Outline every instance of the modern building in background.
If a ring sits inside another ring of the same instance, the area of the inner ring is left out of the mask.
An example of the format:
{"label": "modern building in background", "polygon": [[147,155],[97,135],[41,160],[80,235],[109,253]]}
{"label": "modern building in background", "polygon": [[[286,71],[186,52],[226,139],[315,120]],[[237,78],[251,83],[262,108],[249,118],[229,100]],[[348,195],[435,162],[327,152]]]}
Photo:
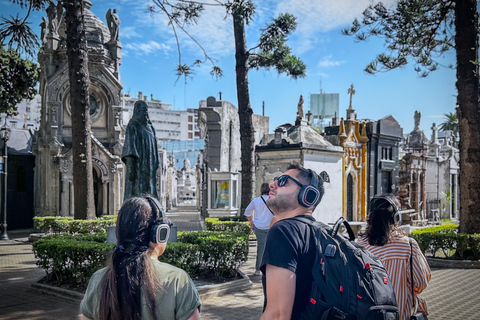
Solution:
{"label": "modern building in background", "polygon": [[126,125],[133,115],[134,103],[139,100],[142,100],[146,102],[149,108],[148,113],[153,126],[155,130],[157,139],[160,141],[168,141],[191,140],[199,138],[199,132],[197,124],[198,113],[198,109],[176,110],[171,110],[171,104],[153,98],[152,94],[150,95],[150,99],[141,92],[139,92],[137,98],[132,97],[128,94],[123,95],[122,99],[123,123]]}
{"label": "modern building in background", "polygon": [[172,157],[174,166],[176,170],[181,170],[184,166],[184,160],[188,159],[191,165],[194,166],[196,165],[198,161],[203,162],[202,153],[205,147],[205,139],[195,139],[193,140],[171,141],[159,141],[159,148],[166,150],[168,156]]}
{"label": "modern building in background", "polygon": [[[41,106],[42,100],[40,94],[37,94],[32,100],[24,99],[16,105],[16,107],[18,114],[14,116],[9,116],[7,119],[7,125],[13,128],[18,128],[38,130],[40,125],[41,117]],[[6,114],[0,114],[0,118],[5,120]],[[3,125],[4,120],[2,122]]]}
{"label": "modern building in background", "polygon": [[310,94],[310,109],[311,117],[309,120],[312,126],[321,130],[323,130],[324,126],[328,124],[328,120],[337,117],[339,113],[339,93],[323,93],[322,91],[318,94]]}

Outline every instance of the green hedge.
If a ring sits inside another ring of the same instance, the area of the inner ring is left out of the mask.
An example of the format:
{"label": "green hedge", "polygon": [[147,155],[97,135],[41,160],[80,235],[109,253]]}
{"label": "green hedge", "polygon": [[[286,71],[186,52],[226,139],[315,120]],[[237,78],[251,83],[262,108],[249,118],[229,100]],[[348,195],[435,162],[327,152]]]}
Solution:
{"label": "green hedge", "polygon": [[[205,221],[206,230],[211,231],[227,231],[234,232],[243,233],[248,236],[252,233],[250,227],[249,222],[233,221],[229,221],[221,220],[222,218],[206,218]],[[229,218],[236,218],[234,217],[224,217],[222,219]]]}
{"label": "green hedge", "polygon": [[425,228],[413,231],[412,232],[412,237],[416,239],[423,253],[435,257],[440,255],[446,258],[466,260],[478,260],[480,257],[480,234],[462,234],[458,233],[458,225],[452,224],[448,224],[429,228]]}
{"label": "green hedge", "polygon": [[[106,232],[96,234],[79,234],[73,235],[67,234],[47,236],[33,243],[33,249],[39,267],[44,269],[50,279],[55,280],[62,284],[70,284],[85,286],[93,273],[106,265],[107,259],[111,252],[113,244],[106,243]],[[210,270],[217,276],[235,276],[239,267],[248,258],[248,237],[241,233],[203,231],[203,232],[185,232],[178,232],[178,243],[169,243],[165,252],[160,258],[161,261],[169,263],[185,270],[193,277],[206,270]]]}
{"label": "green hedge", "polygon": [[239,232],[235,233],[222,231],[201,231],[197,232],[179,232],[177,236],[179,242],[192,244],[198,246],[198,253],[199,259],[198,263],[195,267],[199,272],[202,270],[212,270],[216,276],[234,276],[238,271],[238,269],[243,262],[247,260],[249,247],[248,241],[248,237],[245,233]]}
{"label": "green hedge", "polygon": [[225,216],[227,217],[223,217],[213,218],[221,221],[230,221],[241,222],[245,222],[246,220],[246,218],[245,217],[237,216]]}
{"label": "green hedge", "polygon": [[105,266],[107,258],[112,250],[114,244],[105,243],[106,239],[106,233],[95,235],[82,235],[78,236],[66,235],[56,235],[45,237],[33,243],[33,250],[37,260],[36,264],[45,270],[49,278],[57,281],[61,284],[65,284],[86,285],[92,274],[97,270]]}
{"label": "green hedge", "polygon": [[81,233],[99,233],[106,232],[107,227],[111,226],[115,226],[117,217],[116,216],[108,215],[92,220],[74,220],[73,217],[56,217],[52,216],[42,217],[34,217],[34,227],[45,232],[74,234]]}

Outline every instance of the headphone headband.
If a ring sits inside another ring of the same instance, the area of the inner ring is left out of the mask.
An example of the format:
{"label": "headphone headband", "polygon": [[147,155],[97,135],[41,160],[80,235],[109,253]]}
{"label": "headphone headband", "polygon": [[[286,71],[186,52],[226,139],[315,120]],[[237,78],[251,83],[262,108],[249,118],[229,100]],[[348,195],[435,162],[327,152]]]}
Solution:
{"label": "headphone headband", "polygon": [[162,243],[166,243],[168,240],[170,232],[170,228],[168,224],[164,220],[165,216],[162,209],[161,210],[161,205],[159,201],[155,198],[150,196],[145,196],[145,199],[149,202],[152,212],[152,218],[154,222],[153,226],[151,227],[150,236],[150,241],[157,244]]}
{"label": "headphone headband", "polygon": [[398,223],[400,220],[400,215],[399,210],[396,203],[389,197],[387,196],[379,196],[372,198],[370,201],[370,211],[373,211],[372,207],[374,206],[377,201],[381,200],[385,200],[393,208],[393,212],[391,214],[394,220],[394,223]]}

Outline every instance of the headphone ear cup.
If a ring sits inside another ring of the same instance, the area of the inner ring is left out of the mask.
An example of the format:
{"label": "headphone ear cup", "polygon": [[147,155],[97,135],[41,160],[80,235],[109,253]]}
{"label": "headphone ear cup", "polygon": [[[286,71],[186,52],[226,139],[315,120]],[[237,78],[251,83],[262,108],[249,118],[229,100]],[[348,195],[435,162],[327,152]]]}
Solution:
{"label": "headphone ear cup", "polygon": [[304,207],[308,207],[308,205],[306,205],[303,199],[304,199],[305,187],[304,185],[300,190],[298,194],[298,201],[300,205]]}
{"label": "headphone ear cup", "polygon": [[303,206],[308,208],[314,206],[317,202],[320,195],[319,191],[314,187],[310,185],[306,186],[303,186],[299,192],[298,196],[298,200],[299,204]]}
{"label": "headphone ear cup", "polygon": [[394,223],[396,224],[400,222],[401,218],[401,214],[397,211],[394,216]]}
{"label": "headphone ear cup", "polygon": [[166,243],[168,240],[170,232],[170,227],[162,221],[158,221],[152,226],[150,234],[150,241],[157,244],[162,243]]}

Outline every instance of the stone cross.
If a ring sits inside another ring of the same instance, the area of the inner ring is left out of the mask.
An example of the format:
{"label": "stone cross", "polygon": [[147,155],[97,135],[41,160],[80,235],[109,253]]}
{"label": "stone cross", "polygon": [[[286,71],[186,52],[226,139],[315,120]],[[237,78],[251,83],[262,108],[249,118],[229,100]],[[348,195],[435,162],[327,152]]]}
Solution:
{"label": "stone cross", "polygon": [[353,96],[356,92],[354,88],[354,86],[352,83],[350,87],[347,92],[349,95],[350,93],[350,100],[349,109],[352,109],[352,98]]}
{"label": "stone cross", "polygon": [[310,122],[310,121],[312,114],[310,110],[309,110],[306,115],[307,116],[307,120],[309,124]]}

